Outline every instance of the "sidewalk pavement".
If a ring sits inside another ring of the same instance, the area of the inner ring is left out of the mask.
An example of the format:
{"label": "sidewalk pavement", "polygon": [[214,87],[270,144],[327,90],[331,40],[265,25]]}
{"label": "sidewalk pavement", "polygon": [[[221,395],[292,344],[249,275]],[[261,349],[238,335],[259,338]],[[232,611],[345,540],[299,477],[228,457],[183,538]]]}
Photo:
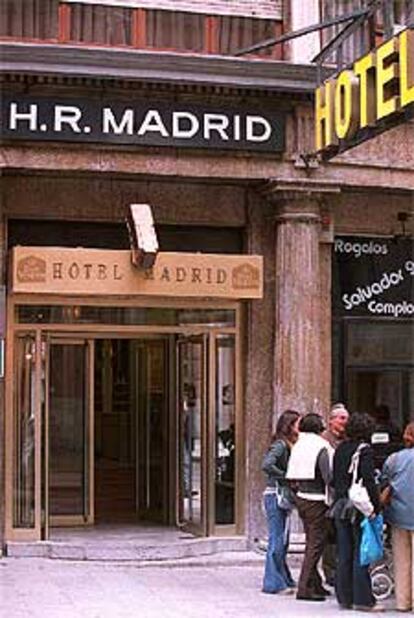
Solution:
{"label": "sidewalk pavement", "polygon": [[[286,617],[298,618],[302,616],[324,618],[348,615],[352,618],[360,618],[367,615],[361,612],[340,610],[333,598],[321,603],[298,601],[292,596],[265,595],[260,591],[263,572],[263,556],[253,552],[233,553],[219,556],[160,563],[75,562],[59,560],[28,558],[3,558],[0,562],[0,606],[2,615],[12,618],[271,618]],[[399,616],[400,614],[390,610],[385,616]]]}

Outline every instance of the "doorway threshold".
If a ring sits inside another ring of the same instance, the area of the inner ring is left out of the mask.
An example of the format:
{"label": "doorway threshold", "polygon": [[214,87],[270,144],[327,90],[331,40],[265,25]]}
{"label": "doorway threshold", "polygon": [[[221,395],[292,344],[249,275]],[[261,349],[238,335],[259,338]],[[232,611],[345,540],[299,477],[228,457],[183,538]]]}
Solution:
{"label": "doorway threshold", "polygon": [[6,547],[6,556],[18,558],[28,557],[83,561],[112,561],[116,562],[133,561],[144,562],[177,560],[217,554],[224,552],[245,552],[248,548],[247,538],[243,536],[196,537],[182,530],[170,527],[97,525],[86,528],[51,528],[49,540],[32,542],[7,542]]}

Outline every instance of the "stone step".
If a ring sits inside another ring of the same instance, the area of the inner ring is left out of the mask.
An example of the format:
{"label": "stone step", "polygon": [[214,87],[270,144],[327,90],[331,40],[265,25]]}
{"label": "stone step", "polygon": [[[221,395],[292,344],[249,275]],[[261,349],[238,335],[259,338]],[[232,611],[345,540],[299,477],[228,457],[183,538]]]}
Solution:
{"label": "stone step", "polygon": [[153,541],[144,543],[139,541],[137,533],[137,539],[119,541],[111,540],[95,542],[82,541],[78,539],[71,541],[66,541],[10,542],[6,543],[6,556],[16,558],[29,557],[74,560],[131,561],[156,561],[185,559],[227,552],[245,552],[248,548],[248,543],[246,537],[215,537],[182,539],[178,542],[168,543]]}

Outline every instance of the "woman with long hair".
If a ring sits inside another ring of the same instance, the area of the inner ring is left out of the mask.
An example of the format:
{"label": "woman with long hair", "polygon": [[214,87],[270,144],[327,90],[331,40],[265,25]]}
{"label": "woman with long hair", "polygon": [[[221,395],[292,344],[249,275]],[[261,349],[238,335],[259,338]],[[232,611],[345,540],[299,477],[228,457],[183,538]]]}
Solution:
{"label": "woman with long hair", "polygon": [[285,478],[291,448],[297,439],[300,414],[294,410],[285,410],[279,418],[276,427],[276,431],[272,439],[271,445],[264,458],[262,468],[267,477],[267,484],[264,493],[264,505],[266,513],[269,534],[262,591],[266,593],[274,594],[292,590],[295,585],[286,561],[289,538],[287,524],[290,511],[293,505],[290,499],[290,489]]}
{"label": "woman with long hair", "polygon": [[334,516],[337,535],[337,564],[335,590],[339,605],[346,609],[356,609],[362,611],[381,611],[382,607],[377,606],[373,595],[368,566],[360,566],[359,555],[361,537],[361,523],[363,515],[349,504],[348,491],[351,485],[352,477],[350,471],[351,461],[358,448],[360,450],[357,479],[362,479],[376,514],[380,512],[379,488],[376,484],[373,449],[370,445],[375,426],[374,420],[366,413],[353,413],[350,417],[346,429],[346,440],[339,445],[335,452],[333,466],[334,505],[331,509]]}

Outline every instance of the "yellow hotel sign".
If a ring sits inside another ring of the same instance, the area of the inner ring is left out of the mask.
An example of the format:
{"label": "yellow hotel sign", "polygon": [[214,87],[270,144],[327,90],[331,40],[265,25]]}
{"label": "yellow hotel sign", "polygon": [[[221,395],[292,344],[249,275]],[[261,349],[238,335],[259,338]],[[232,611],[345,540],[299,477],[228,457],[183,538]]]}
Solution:
{"label": "yellow hotel sign", "polygon": [[336,149],[338,145],[357,136],[358,132],[377,127],[382,121],[391,120],[404,112],[412,109],[414,102],[414,29],[405,29],[398,35],[384,43],[376,49],[354,62],[352,69],[343,70],[338,76],[328,80],[316,90],[315,103],[315,134],[317,151]]}
{"label": "yellow hotel sign", "polygon": [[12,288],[14,293],[66,295],[106,295],[196,297],[247,299],[261,298],[263,294],[263,257],[254,255],[228,255],[180,253],[159,253],[154,268],[147,270],[139,270],[131,264],[131,251],[120,251],[74,248],[14,247],[12,258]]}

